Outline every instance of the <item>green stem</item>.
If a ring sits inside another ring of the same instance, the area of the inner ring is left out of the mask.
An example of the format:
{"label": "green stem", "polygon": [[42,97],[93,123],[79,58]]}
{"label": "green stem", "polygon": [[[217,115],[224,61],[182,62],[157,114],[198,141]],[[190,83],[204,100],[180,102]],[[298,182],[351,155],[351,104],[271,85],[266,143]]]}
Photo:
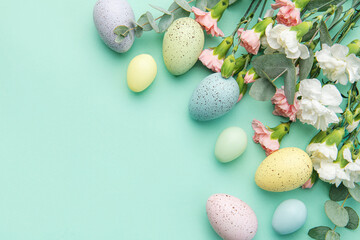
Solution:
{"label": "green stem", "polygon": [[259,17],[262,17],[263,14],[268,0],[265,0],[263,4],[262,8],[260,12]]}

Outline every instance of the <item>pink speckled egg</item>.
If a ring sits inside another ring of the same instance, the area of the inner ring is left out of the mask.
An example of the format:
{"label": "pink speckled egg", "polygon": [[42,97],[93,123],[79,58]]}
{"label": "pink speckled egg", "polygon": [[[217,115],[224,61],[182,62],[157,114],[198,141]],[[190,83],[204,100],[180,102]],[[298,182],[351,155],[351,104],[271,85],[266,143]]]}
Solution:
{"label": "pink speckled egg", "polygon": [[248,240],[253,239],[256,233],[258,224],[257,218],[254,212],[246,203],[235,197],[230,195],[224,194],[214,194],[209,198],[207,202],[206,209],[209,221],[213,228],[218,234],[222,238],[225,240]]}

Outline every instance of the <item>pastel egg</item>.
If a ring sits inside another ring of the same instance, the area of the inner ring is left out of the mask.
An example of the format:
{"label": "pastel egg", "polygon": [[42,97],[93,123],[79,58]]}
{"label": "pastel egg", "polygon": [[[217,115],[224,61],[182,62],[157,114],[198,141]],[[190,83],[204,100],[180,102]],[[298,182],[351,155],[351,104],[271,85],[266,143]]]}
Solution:
{"label": "pastel egg", "polygon": [[215,155],[216,157],[219,161],[224,163],[232,161],[239,157],[245,150],[247,146],[247,136],[245,132],[242,128],[238,127],[230,127],[221,132],[216,142],[215,149]]}
{"label": "pastel egg", "polygon": [[201,81],[193,93],[190,99],[189,106],[189,111],[192,118],[196,120],[202,121],[206,121],[218,118],[222,116],[228,112],[234,107],[237,102],[239,95],[239,87],[237,83],[233,77],[226,79],[221,76],[221,73],[213,73]]}
{"label": "pastel egg", "polygon": [[108,47],[117,52],[121,53],[125,52],[129,50],[133,44],[134,40],[134,32],[135,31],[131,30],[128,35],[121,43],[116,43],[115,40],[117,36],[113,31],[118,26],[123,25],[133,29],[135,20],[133,11],[129,3],[125,0],[98,0],[94,6],[93,15],[95,26],[101,38]]}
{"label": "pastel egg", "polygon": [[207,201],[206,209],[208,218],[210,223],[213,228],[222,239],[227,240],[248,240],[253,239],[256,233],[258,224],[257,218],[254,212],[246,203],[235,197],[230,195],[224,194],[213,194]]}
{"label": "pastel egg", "polygon": [[186,17],[184,18],[180,18],[174,21],[168,29],[164,36],[163,43],[163,56],[164,62],[169,72],[174,75],[181,75],[185,73],[191,69],[197,61],[203,49],[204,45],[204,35],[203,31],[201,27],[196,21],[191,18]]}
{"label": "pastel egg", "polygon": [[283,201],[276,209],[273,215],[272,224],[274,230],[278,233],[282,235],[289,234],[294,232],[300,229],[305,223],[307,216],[307,209],[305,205],[302,201],[295,199],[288,199],[290,200]]}
{"label": "pastel egg", "polygon": [[258,186],[263,189],[269,191],[276,192],[280,192],[289,191],[297,188],[303,185],[311,176],[313,167],[312,162],[308,154],[299,148],[290,147],[288,148],[284,148],[277,151],[268,156],[260,165],[257,170],[255,174],[255,181]]}
{"label": "pastel egg", "polygon": [[156,76],[157,72],[157,65],[153,57],[147,54],[141,54],[132,59],[128,66],[127,73],[127,82],[128,86],[132,91],[136,92],[140,92],[145,90],[154,80]]}

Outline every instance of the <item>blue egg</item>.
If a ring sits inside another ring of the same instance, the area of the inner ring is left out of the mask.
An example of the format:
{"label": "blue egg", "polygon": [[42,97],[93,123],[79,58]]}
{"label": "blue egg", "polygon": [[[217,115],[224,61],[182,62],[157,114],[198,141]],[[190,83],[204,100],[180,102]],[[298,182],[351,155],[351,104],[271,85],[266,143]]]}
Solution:
{"label": "blue egg", "polygon": [[307,216],[307,209],[305,205],[302,201],[295,199],[288,199],[290,200],[283,201],[276,209],[273,216],[272,223],[273,228],[278,234],[284,235],[292,233],[296,231],[302,227],[305,223]]}
{"label": "blue egg", "polygon": [[189,110],[191,117],[197,120],[202,121],[206,121],[218,118],[222,116],[228,112],[234,107],[237,102],[239,95],[239,87],[236,81],[233,77],[226,79],[221,76],[221,73],[214,73],[203,79],[193,93],[189,103]]}

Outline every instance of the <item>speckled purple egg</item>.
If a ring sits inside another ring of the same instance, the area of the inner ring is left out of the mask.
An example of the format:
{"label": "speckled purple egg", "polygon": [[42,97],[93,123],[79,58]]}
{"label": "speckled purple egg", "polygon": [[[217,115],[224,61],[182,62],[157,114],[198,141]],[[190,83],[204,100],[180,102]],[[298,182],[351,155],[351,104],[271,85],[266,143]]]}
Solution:
{"label": "speckled purple egg", "polygon": [[206,121],[218,118],[222,116],[231,110],[235,105],[239,96],[239,87],[236,81],[233,77],[226,79],[221,76],[221,73],[214,73],[202,80],[198,86],[193,93],[189,103],[189,111],[191,116],[196,120],[202,121]]}
{"label": "speckled purple egg", "polygon": [[120,43],[115,43],[116,35],[113,31],[116,27],[120,25],[124,25],[130,28],[134,27],[135,19],[133,11],[129,3],[125,0],[98,0],[94,7],[93,16],[95,25],[98,32],[101,38],[105,43],[108,47],[117,52],[121,53],[125,52],[129,50],[133,44],[134,40],[134,30],[130,31],[127,37]]}
{"label": "speckled purple egg", "polygon": [[209,198],[207,202],[206,209],[209,221],[213,228],[223,240],[249,240],[253,239],[256,233],[258,224],[257,218],[254,212],[246,203],[235,197],[230,195],[224,194],[214,194]]}

